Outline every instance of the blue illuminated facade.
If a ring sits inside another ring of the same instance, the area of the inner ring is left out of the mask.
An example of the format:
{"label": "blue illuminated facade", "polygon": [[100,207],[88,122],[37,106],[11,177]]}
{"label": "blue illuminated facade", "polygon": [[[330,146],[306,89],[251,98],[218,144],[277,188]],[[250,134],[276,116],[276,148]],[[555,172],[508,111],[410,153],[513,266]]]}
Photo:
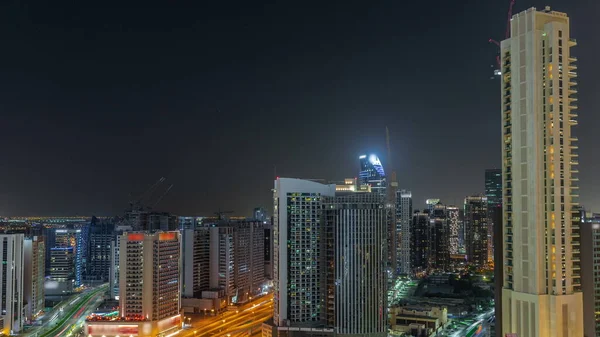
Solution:
{"label": "blue illuminated facade", "polygon": [[360,163],[359,182],[360,185],[367,185],[371,186],[372,192],[378,193],[382,195],[386,195],[386,178],[383,166],[380,161],[378,157],[374,154],[368,155],[361,155],[359,158]]}

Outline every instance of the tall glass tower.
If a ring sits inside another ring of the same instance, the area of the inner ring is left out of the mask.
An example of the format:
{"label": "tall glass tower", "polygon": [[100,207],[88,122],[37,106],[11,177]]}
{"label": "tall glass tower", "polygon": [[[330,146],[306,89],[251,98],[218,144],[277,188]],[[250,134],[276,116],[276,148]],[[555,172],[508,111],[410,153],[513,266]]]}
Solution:
{"label": "tall glass tower", "polygon": [[371,191],[384,196],[386,195],[386,186],[387,188],[385,172],[382,165],[378,157],[374,153],[369,155],[361,155],[359,158],[360,162],[359,183],[361,185],[367,185],[371,186]]}

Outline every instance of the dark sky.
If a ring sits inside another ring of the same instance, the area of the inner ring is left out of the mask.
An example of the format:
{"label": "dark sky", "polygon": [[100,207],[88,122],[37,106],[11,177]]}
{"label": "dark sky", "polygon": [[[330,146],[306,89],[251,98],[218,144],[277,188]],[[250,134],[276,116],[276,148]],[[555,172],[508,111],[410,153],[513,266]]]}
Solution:
{"label": "dark sky", "polygon": [[[496,49],[486,41],[491,37],[500,39],[504,33],[508,0],[431,1],[283,1],[275,2],[239,1],[4,1],[0,6],[0,215],[117,215],[127,206],[129,192],[139,194],[163,175],[174,187],[158,208],[182,215],[207,215],[220,208],[246,215],[259,204],[271,208],[271,191],[275,165],[279,176],[334,179],[357,176],[359,153],[376,151],[385,163],[385,125],[390,127],[394,162],[401,187],[413,190],[415,208],[421,208],[426,197],[439,197],[448,203],[459,203],[465,195],[484,192],[484,169],[500,166],[500,90],[498,80],[490,80]],[[595,152],[598,140],[594,132],[600,125],[598,42],[600,2],[587,0],[517,1],[516,11],[547,5],[571,15],[573,36],[580,42],[573,52],[579,59],[579,96],[580,180],[582,205],[600,210],[600,160]]]}

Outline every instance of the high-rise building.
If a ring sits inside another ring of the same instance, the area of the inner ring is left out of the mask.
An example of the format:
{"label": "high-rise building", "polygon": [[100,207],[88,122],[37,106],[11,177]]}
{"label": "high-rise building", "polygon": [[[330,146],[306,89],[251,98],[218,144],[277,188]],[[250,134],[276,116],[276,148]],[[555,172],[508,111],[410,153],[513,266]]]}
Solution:
{"label": "high-rise building", "polygon": [[600,269],[600,214],[581,210],[581,267],[582,289],[585,295],[583,298],[584,312],[584,336],[591,337],[600,337],[600,273],[598,272]]}
{"label": "high-rise building", "polygon": [[202,292],[210,289],[210,227],[205,226],[192,229],[186,229],[182,231],[182,253],[182,293],[184,297],[193,298],[201,298]]}
{"label": "high-rise building", "polygon": [[325,237],[324,227],[322,223],[323,207],[323,196],[335,196],[335,185],[326,185],[311,181],[288,178],[275,179],[274,196],[273,234],[274,260],[274,325],[280,328],[291,327],[317,328],[327,324],[327,313],[324,305],[327,295],[324,284],[326,280],[325,267],[326,260]]}
{"label": "high-rise building", "polygon": [[564,13],[553,11],[549,7],[541,11],[532,8],[512,16],[510,38],[501,42],[502,142],[503,182],[504,274],[502,334],[515,333],[519,336],[583,337],[583,303],[580,274],[580,227],[574,219],[579,218],[576,178],[578,159],[575,151],[577,138],[571,133],[571,127],[576,124],[576,58],[572,57],[570,50],[576,43],[570,36],[569,17]]}
{"label": "high-rise building", "polygon": [[53,229],[53,245],[50,249],[50,270],[49,274],[50,278],[46,283],[46,296],[63,296],[72,292],[74,287],[78,287],[82,285],[82,275],[84,268],[83,264],[84,254],[83,250],[84,244],[81,229],[67,228]]}
{"label": "high-rise building", "polygon": [[253,210],[253,219],[259,221],[267,221],[268,217],[267,212],[264,208],[260,207],[258,207]]}
{"label": "high-rise building", "polygon": [[[389,181],[385,174],[383,166],[378,156],[374,154],[364,155],[359,156],[360,170],[357,184],[361,187],[366,185],[371,191],[384,197],[387,214],[388,231],[386,244],[387,250],[387,258],[388,272],[391,280],[397,269],[397,229],[395,203],[395,192],[397,188],[397,182],[393,181]],[[388,187],[388,180],[390,184]],[[395,174],[392,179],[395,178]]]}
{"label": "high-rise building", "polygon": [[119,300],[119,295],[120,291],[119,284],[119,278],[120,266],[119,268],[121,239],[125,236],[122,234],[129,231],[133,231],[132,226],[120,224],[115,227],[115,232],[113,236],[113,240],[111,242],[111,260],[109,278],[109,294],[110,298],[115,300]]}
{"label": "high-rise building", "polygon": [[467,259],[470,265],[480,268],[482,268],[488,265],[488,229],[487,198],[483,196],[470,196],[465,198],[464,203],[464,215],[465,237]]}
{"label": "high-rise building", "polygon": [[40,236],[32,236],[24,240],[24,281],[23,290],[25,317],[26,321],[30,322],[38,318],[39,315],[43,313],[45,302],[44,282],[45,278],[45,244],[44,237]]}
{"label": "high-rise building", "polygon": [[447,206],[446,208],[448,219],[449,225],[448,223],[449,231],[449,254],[454,255],[459,253],[459,233],[460,229],[459,214],[459,208],[455,206]]}
{"label": "high-rise building", "polygon": [[432,199],[426,199],[427,210],[428,210],[430,214],[433,210],[434,207],[441,202],[440,199],[434,198]]}
{"label": "high-rise building", "polygon": [[430,227],[430,217],[429,210],[422,211],[416,210],[414,211],[411,226],[410,253],[412,273],[419,273],[428,270],[430,257],[430,236],[431,232]]}
{"label": "high-rise building", "polygon": [[485,194],[487,198],[489,205],[502,205],[502,169],[485,169]]}
{"label": "high-rise building", "polygon": [[413,210],[412,209],[412,195],[410,191],[405,190],[397,191],[396,205],[396,221],[397,225],[396,230],[398,234],[397,264],[398,274],[411,274],[410,253],[410,245],[411,235],[410,237]]}
{"label": "high-rise building", "polygon": [[387,231],[387,218],[383,196],[371,193],[345,193],[334,197],[324,197],[324,220],[327,257],[327,296],[325,297],[328,326],[334,327],[336,336],[387,336],[386,293],[386,277],[385,247]]}
{"label": "high-rise building", "polygon": [[485,169],[485,196],[487,197],[488,205],[488,262],[492,263],[494,259],[494,230],[497,226],[501,226],[501,224],[494,221],[498,218],[495,214],[501,210],[502,202],[502,169]]}
{"label": "high-rise building", "polygon": [[446,271],[450,271],[450,223],[446,206],[440,203],[439,203],[433,207],[430,216],[430,229],[429,240],[430,249],[429,266],[431,270]]}
{"label": "high-rise building", "polygon": [[386,177],[383,166],[377,155],[373,154],[367,155],[361,155],[359,158],[360,165],[359,180],[359,186],[366,185],[370,186],[372,192],[385,196],[386,194],[387,183],[386,182]]}
{"label": "high-rise building", "polygon": [[326,185],[306,180],[280,178],[275,181],[273,226],[274,230],[274,297],[275,307],[273,321],[263,324],[263,336],[328,336],[337,335],[360,336],[386,336],[386,287],[388,211],[384,205],[385,195],[377,193],[361,193],[355,190],[344,190],[336,194],[336,185]]}
{"label": "high-rise building", "polygon": [[[126,319],[151,321],[158,323],[168,318],[178,317],[180,313],[180,234],[176,231],[170,232],[157,232],[152,234],[145,232],[136,232],[124,233],[120,243],[120,305],[120,315]],[[171,324],[167,327],[153,327],[153,332],[158,332],[164,334],[180,326]]]}
{"label": "high-rise building", "polygon": [[183,289],[183,296],[191,298],[201,298],[204,291],[213,290],[220,290],[226,298],[227,303],[238,303],[245,302],[251,297],[261,292],[265,281],[264,242],[264,222],[255,220],[216,220],[216,222],[208,221],[194,230],[188,229],[183,232],[183,267],[182,271]]}
{"label": "high-rise building", "polygon": [[0,234],[0,258],[2,261],[0,272],[0,317],[3,321],[3,325],[1,332],[6,336],[18,333],[22,330],[24,321],[23,312],[24,276],[24,234]]}
{"label": "high-rise building", "polygon": [[115,227],[111,220],[100,220],[94,217],[93,216],[89,229],[89,244],[87,248],[87,265],[84,277],[87,282],[91,282],[104,283],[109,281],[111,264],[111,243],[114,239],[114,229]]}

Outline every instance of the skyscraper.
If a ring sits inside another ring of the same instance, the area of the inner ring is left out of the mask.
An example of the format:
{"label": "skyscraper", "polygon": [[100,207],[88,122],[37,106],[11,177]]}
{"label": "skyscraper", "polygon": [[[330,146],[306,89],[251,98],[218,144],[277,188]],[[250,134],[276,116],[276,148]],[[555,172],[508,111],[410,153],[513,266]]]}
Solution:
{"label": "skyscraper", "polygon": [[[132,319],[145,319],[149,321],[159,322],[167,318],[177,317],[180,313],[180,236],[178,232],[159,232],[151,234],[140,232],[124,233],[120,243],[120,305],[121,317]],[[179,328],[176,324],[167,328],[155,328],[152,330],[163,334],[173,329]]]}
{"label": "skyscraper", "polygon": [[35,320],[39,315],[43,313],[45,301],[44,283],[45,277],[45,246],[44,237],[40,236],[32,236],[24,240],[24,286],[23,293],[25,305],[25,317],[27,321]]}
{"label": "skyscraper", "polygon": [[388,214],[384,203],[385,195],[345,189],[336,195],[336,185],[325,185],[311,181],[285,178],[275,180],[273,225],[274,231],[274,301],[275,306],[273,322],[263,324],[263,336],[287,336],[291,333],[300,336],[344,335],[353,336],[386,336],[386,279]]}
{"label": "skyscraper", "polygon": [[487,198],[489,205],[502,205],[502,169],[485,169],[485,194]]}
{"label": "skyscraper", "polygon": [[371,193],[351,193],[330,197],[324,197],[324,223],[326,230],[328,271],[326,280],[328,293],[326,300],[328,311],[328,325],[334,327],[336,336],[378,336],[383,337],[387,335],[386,293],[386,284],[385,241],[387,233],[387,218],[383,196]]}
{"label": "skyscraper", "polygon": [[464,205],[465,242],[467,258],[470,265],[480,268],[487,266],[488,262],[488,229],[487,198],[483,196],[470,196],[465,198]]}
{"label": "skyscraper", "polygon": [[50,281],[47,281],[46,291],[46,295],[55,296],[63,296],[73,291],[73,287],[78,287],[82,285],[83,259],[83,251],[84,241],[81,234],[82,229],[67,229],[61,228],[53,230],[53,236],[54,240],[52,248],[50,248]]}
{"label": "skyscraper", "polygon": [[[389,181],[385,174],[383,166],[377,155],[371,154],[369,155],[363,155],[359,156],[360,169],[359,176],[359,186],[369,186],[372,192],[380,195],[384,197],[387,214],[387,226],[388,230],[386,243],[387,251],[387,258],[388,272],[391,279],[397,270],[397,230],[395,204],[395,191],[397,188],[397,182],[393,181]],[[396,177],[393,175],[392,180]],[[388,180],[390,184],[388,187]]]}
{"label": "skyscraper", "polygon": [[92,282],[103,283],[109,281],[111,262],[111,243],[114,239],[114,224],[109,220],[100,220],[94,217],[93,216],[89,229],[89,244],[87,248],[87,266],[84,277],[87,282]]}
{"label": "skyscraper", "polygon": [[0,237],[0,259],[3,261],[0,269],[0,316],[3,320],[3,325],[1,332],[7,336],[20,332],[22,330],[24,321],[23,312],[24,264],[24,234],[2,234]]}
{"label": "skyscraper", "polygon": [[326,185],[311,181],[288,178],[275,179],[274,196],[273,234],[274,260],[274,325],[280,328],[287,327],[297,327],[314,328],[321,327],[327,324],[327,313],[324,305],[327,295],[325,287],[326,277],[325,271],[326,255],[324,226],[322,222],[323,208],[323,196],[335,196],[335,185]]}
{"label": "skyscraper", "polygon": [[186,229],[182,231],[182,295],[189,298],[201,298],[202,291],[210,290],[210,227],[205,226],[192,229]]}
{"label": "skyscraper", "polygon": [[497,220],[501,221],[501,215],[500,215],[502,203],[502,169],[485,169],[485,196],[487,197],[488,205],[488,262],[493,262],[494,258],[494,241],[495,228],[502,225]]}
{"label": "skyscraper", "polygon": [[411,232],[410,253],[412,273],[416,273],[425,271],[429,268],[430,252],[430,215],[428,210],[422,211],[417,210],[413,213],[413,217],[411,225]]}
{"label": "skyscraper", "polygon": [[430,249],[429,266],[431,270],[448,271],[450,268],[450,252],[449,248],[450,244],[450,224],[446,206],[438,202],[432,209],[430,216],[430,229],[429,240]]}
{"label": "skyscraper", "polygon": [[386,182],[386,177],[383,166],[376,154],[371,154],[369,155],[361,155],[359,158],[360,165],[359,180],[359,185],[367,185],[371,187],[371,191],[378,194],[385,196],[386,194],[387,183]]}
{"label": "skyscraper", "polygon": [[583,297],[584,311],[584,335],[590,337],[596,337],[600,336],[600,275],[597,270],[600,270],[600,230],[600,214],[591,212],[581,211],[581,272],[583,292],[586,295]]}
{"label": "skyscraper", "polygon": [[401,190],[397,192],[397,196],[396,200],[397,204],[396,209],[396,218],[398,238],[397,261],[398,274],[411,274],[410,255],[410,236],[413,209],[412,211],[412,195],[410,191],[405,190]]}
{"label": "skyscraper", "polygon": [[520,336],[583,337],[583,310],[580,275],[579,226],[572,220],[579,217],[576,180],[577,166],[576,139],[571,132],[571,126],[576,124],[575,58],[571,56],[570,48],[577,43],[570,38],[569,17],[564,13],[552,11],[548,7],[540,12],[532,8],[513,16],[511,23],[511,38],[501,42],[502,141],[503,179],[504,274],[502,334],[516,333]]}
{"label": "skyscraper", "polygon": [[446,209],[449,223],[449,253],[452,255],[459,254],[459,232],[460,228],[459,217],[459,208],[454,206],[449,206],[448,205]]}

